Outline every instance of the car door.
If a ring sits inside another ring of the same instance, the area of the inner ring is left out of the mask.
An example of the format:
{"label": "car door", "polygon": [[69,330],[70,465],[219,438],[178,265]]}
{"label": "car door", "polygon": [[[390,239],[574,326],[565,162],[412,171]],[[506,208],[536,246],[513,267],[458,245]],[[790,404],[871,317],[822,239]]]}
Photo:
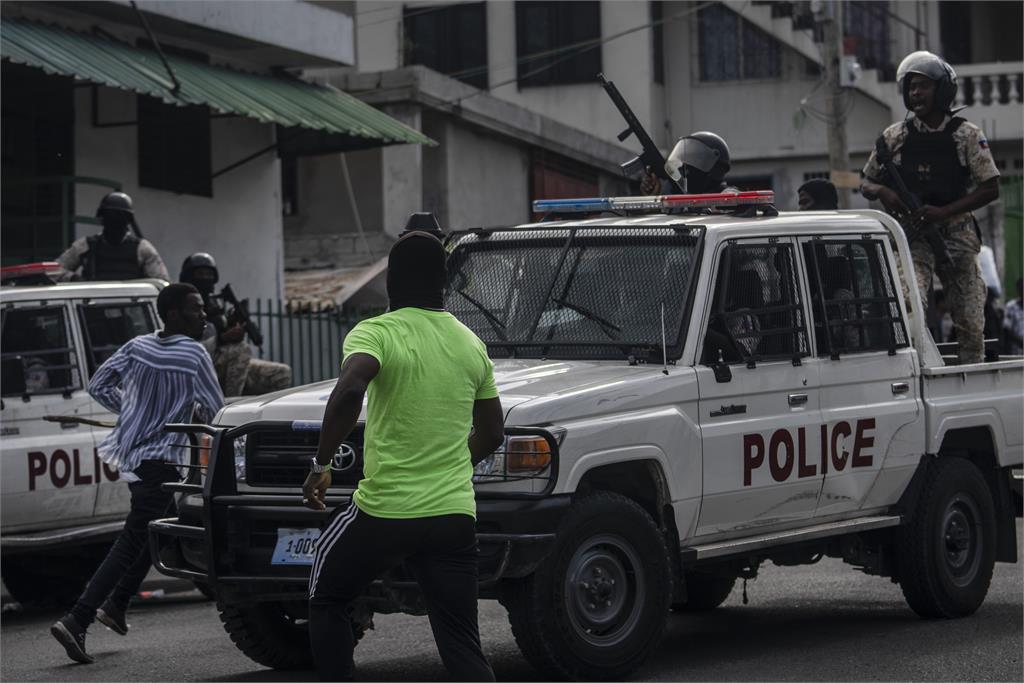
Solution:
{"label": "car door", "polygon": [[698,524],[698,536],[809,518],[814,512],[821,487],[810,442],[813,427],[820,420],[818,364],[811,356],[804,306],[804,281],[798,269],[795,241],[789,237],[729,241],[718,250],[715,260],[716,277],[706,309],[701,357],[697,368],[700,422],[703,448],[703,497]]}
{"label": "car door", "polygon": [[915,465],[921,447],[912,439],[900,439],[901,432],[921,418],[914,354],[898,300],[897,282],[891,268],[890,246],[883,235],[852,235],[801,239],[801,252],[808,273],[812,305],[811,315],[820,363],[822,424],[819,439],[827,446],[828,457],[824,459],[823,489],[815,516],[841,514],[872,506],[871,495],[886,459],[906,460],[908,468]]}
{"label": "car door", "polygon": [[43,416],[88,416],[91,402],[85,388],[80,345],[67,302],[35,302],[6,303],[3,309],[0,354],[2,369],[2,468],[0,506],[5,532],[41,530],[87,522],[92,516],[96,497],[95,481],[100,467],[93,455],[92,428],[78,423],[59,423],[44,421]]}
{"label": "car door", "polygon": [[[125,343],[136,336],[153,332],[156,328],[156,314],[152,299],[127,298],[105,298],[74,301],[84,343],[83,349],[90,378],[95,373],[96,369]],[[122,514],[129,508],[129,488],[118,481],[117,470],[103,465],[102,477],[99,481],[95,505],[95,516],[100,517]],[[95,401],[91,401],[89,409],[92,419],[105,422],[116,422],[117,416],[109,412]],[[96,427],[93,431],[96,448],[110,432],[110,428]]]}

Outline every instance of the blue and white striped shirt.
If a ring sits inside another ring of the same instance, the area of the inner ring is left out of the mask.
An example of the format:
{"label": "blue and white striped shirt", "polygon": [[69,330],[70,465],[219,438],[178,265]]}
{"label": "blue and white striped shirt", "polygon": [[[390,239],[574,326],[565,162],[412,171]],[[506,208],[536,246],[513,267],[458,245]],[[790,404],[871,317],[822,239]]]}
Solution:
{"label": "blue and white striped shirt", "polygon": [[117,425],[99,446],[99,458],[120,470],[123,480],[138,481],[133,472],[143,460],[165,460],[179,464],[185,463],[187,435],[164,432],[164,425],[173,422],[209,421],[223,405],[224,401],[209,353],[196,341],[184,335],[173,335],[163,338],[157,332],[132,338],[98,368],[89,384],[89,394],[105,408],[119,415]]}

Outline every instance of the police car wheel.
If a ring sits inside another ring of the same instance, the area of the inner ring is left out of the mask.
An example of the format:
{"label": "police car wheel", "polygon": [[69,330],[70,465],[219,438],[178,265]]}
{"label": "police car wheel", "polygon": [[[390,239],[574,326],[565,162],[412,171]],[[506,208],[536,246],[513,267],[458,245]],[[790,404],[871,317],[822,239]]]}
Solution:
{"label": "police car wheel", "polygon": [[231,605],[218,601],[217,605],[221,620],[226,631],[239,650],[257,663],[274,669],[289,670],[309,668],[313,663],[308,633],[308,625],[300,605],[281,602],[271,602],[241,605]]}
{"label": "police car wheel", "polygon": [[576,501],[560,525],[554,549],[532,576],[506,585],[503,598],[516,641],[527,660],[550,677],[562,679],[618,680],[639,667],[660,641],[672,592],[671,563],[664,537],[649,514],[633,500],[611,492],[595,491]]}
{"label": "police car wheel", "polygon": [[24,606],[51,608],[67,608],[73,605],[96,569],[103,560],[109,549],[109,544],[87,546],[75,549],[74,554],[17,555],[4,557],[2,567],[2,577],[7,590],[15,600]]}
{"label": "police car wheel", "polygon": [[945,456],[933,461],[926,472],[920,495],[907,523],[900,529],[896,552],[900,584],[907,602],[916,613],[925,618],[955,618],[973,614],[985,599],[993,573],[996,538],[996,515],[989,488],[978,468],[967,459]]}
{"label": "police car wheel", "polygon": [[722,604],[730,595],[736,583],[736,577],[696,573],[688,573],[685,577],[686,593],[687,597],[685,601],[673,603],[671,607],[673,612],[683,612],[704,611],[716,608]]}

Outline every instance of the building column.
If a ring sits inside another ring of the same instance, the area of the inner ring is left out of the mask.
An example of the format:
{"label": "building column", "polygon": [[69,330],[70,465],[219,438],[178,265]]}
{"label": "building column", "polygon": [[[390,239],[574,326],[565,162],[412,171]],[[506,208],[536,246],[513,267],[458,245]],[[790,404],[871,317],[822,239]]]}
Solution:
{"label": "building column", "polygon": [[[381,148],[381,176],[382,228],[386,234],[397,236],[403,229],[410,214],[423,210],[423,179],[422,166],[423,146],[419,144],[400,144]],[[422,130],[421,107],[414,104],[394,104],[379,107],[388,115],[417,130]]]}

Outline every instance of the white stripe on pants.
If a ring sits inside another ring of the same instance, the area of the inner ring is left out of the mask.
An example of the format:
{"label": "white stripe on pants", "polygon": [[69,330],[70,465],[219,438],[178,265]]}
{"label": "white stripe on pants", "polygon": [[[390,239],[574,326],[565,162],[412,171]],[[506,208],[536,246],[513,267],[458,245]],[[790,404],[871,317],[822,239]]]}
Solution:
{"label": "white stripe on pants", "polygon": [[358,513],[358,508],[353,501],[349,509],[338,515],[335,519],[324,531],[317,541],[313,564],[311,569],[309,587],[309,598],[314,596],[316,585],[324,559],[338,539]]}

